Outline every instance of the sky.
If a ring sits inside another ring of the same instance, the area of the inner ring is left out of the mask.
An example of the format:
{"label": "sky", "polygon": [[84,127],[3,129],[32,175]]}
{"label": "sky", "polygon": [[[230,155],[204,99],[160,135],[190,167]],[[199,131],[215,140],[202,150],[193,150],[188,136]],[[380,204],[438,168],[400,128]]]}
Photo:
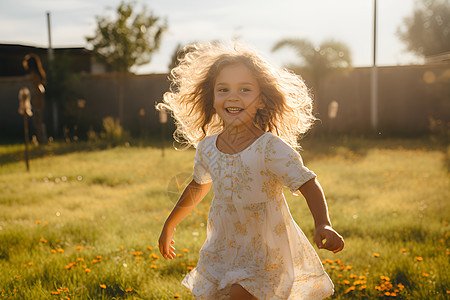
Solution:
{"label": "sky", "polygon": [[[272,53],[272,46],[283,38],[305,38],[318,45],[325,40],[332,39],[346,43],[351,50],[353,65],[357,67],[371,66],[373,59],[373,12],[374,0],[229,0],[225,1],[207,0],[136,0],[136,7],[139,11],[144,3],[155,15],[166,18],[169,28],[163,37],[158,52],[154,54],[150,63],[133,69],[138,74],[167,72],[171,57],[177,45],[200,41],[222,40],[227,43],[237,36],[243,42],[252,46],[276,65],[283,66],[298,62],[299,58],[292,49],[284,48]],[[87,47],[86,37],[94,35],[96,26],[96,16],[114,15],[114,9],[121,4],[119,0],[0,0],[0,43],[29,45],[44,47],[48,46],[47,20],[46,13],[51,12],[51,30],[53,47]],[[377,66],[417,64],[418,58],[407,52],[404,45],[395,34],[405,17],[412,15],[415,0],[377,0],[377,7]]]}

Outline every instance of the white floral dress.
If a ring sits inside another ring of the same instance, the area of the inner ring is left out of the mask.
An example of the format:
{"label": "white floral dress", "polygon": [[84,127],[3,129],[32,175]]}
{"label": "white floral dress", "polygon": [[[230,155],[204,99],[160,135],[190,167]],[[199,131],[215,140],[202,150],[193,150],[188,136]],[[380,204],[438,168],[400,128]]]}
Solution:
{"label": "white floral dress", "polygon": [[186,275],[182,282],[198,299],[228,299],[231,284],[238,283],[259,299],[323,299],[334,293],[333,283],[325,272],[318,256],[311,244],[291,216],[283,192],[283,185],[287,186],[292,193],[298,194],[298,187],[317,175],[304,166],[300,154],[275,134],[266,132],[244,150],[235,154],[225,154],[216,148],[217,133],[206,137],[198,143],[194,164],[194,180],[201,184],[213,182],[214,197],[210,207],[207,225],[207,238],[200,251],[198,265]]}

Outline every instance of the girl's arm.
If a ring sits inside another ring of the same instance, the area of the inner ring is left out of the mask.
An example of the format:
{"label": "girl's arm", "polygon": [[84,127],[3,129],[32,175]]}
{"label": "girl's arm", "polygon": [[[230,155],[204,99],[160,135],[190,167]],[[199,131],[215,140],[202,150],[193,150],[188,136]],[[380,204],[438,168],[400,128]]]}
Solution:
{"label": "girl's arm", "polygon": [[172,211],[165,222],[162,232],[159,239],[159,248],[161,253],[166,260],[168,258],[173,259],[175,256],[174,247],[169,244],[174,244],[173,236],[175,231],[175,228],[189,213],[204,197],[208,192],[211,186],[212,182],[205,184],[199,184],[192,180],[185,189],[179,199]]}
{"label": "girl's arm", "polygon": [[[327,206],[324,193],[318,181],[315,178],[308,181],[301,186],[298,190],[302,193],[306,200],[315,222],[315,234],[314,239],[319,249],[323,248],[334,252],[335,253],[341,251],[344,246],[344,240],[331,226],[331,222],[329,218]],[[324,245],[323,243],[323,239],[327,239]]]}

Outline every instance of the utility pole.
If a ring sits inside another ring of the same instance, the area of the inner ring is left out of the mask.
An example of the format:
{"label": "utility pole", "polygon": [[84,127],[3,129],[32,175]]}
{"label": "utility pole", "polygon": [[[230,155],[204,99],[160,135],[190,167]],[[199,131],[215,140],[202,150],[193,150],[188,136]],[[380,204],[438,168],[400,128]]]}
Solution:
{"label": "utility pole", "polygon": [[[52,49],[51,31],[50,12],[47,12],[47,16],[48,38],[48,44],[49,42],[48,51],[48,68],[50,72],[53,72],[54,56],[53,47]],[[53,134],[55,137],[58,133],[58,111],[56,101],[53,96],[53,98],[49,100],[51,101],[52,105],[52,124]]]}
{"label": "utility pole", "polygon": [[376,64],[376,57],[377,35],[377,2],[378,1],[374,0],[374,5],[373,28],[373,63],[371,75],[371,90],[370,113],[370,117],[372,130],[377,131],[378,129],[378,72]]}

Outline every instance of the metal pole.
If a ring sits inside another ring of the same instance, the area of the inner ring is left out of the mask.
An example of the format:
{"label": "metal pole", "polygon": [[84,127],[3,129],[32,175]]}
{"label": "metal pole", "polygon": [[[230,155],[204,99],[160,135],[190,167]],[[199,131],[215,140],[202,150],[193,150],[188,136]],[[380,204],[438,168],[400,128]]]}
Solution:
{"label": "metal pole", "polygon": [[164,150],[165,147],[164,146],[165,128],[165,123],[161,123],[161,141],[162,157],[166,156],[165,155]]}
{"label": "metal pole", "polygon": [[165,125],[167,122],[167,112],[164,110],[160,110],[159,113],[159,119],[161,127],[161,143],[162,157],[164,157],[164,145],[165,129]]}
{"label": "metal pole", "polygon": [[374,6],[373,29],[373,63],[371,75],[371,106],[370,104],[371,112],[371,126],[374,131],[378,130],[378,72],[376,64],[376,57],[377,35],[376,31],[377,27],[377,2],[378,1],[374,0]]}
{"label": "metal pole", "polygon": [[24,114],[23,113],[24,119],[24,127],[25,145],[25,158],[26,168],[28,172],[29,170],[29,150],[28,146],[29,144],[29,140],[28,121],[28,116],[26,112],[26,110]]}
{"label": "metal pole", "polygon": [[51,36],[51,25],[50,16],[50,12],[47,12],[47,18],[48,36],[48,41],[49,45],[48,50],[48,58],[49,62],[53,61],[54,56],[53,53],[52,43]]}
{"label": "metal pole", "polygon": [[[48,36],[48,40],[49,44],[48,49],[48,61],[49,71],[53,73],[54,54],[52,46],[51,33],[51,29],[50,12],[47,12],[47,18]],[[51,100],[50,98],[52,105],[52,116],[53,134],[57,136],[58,130],[58,114],[56,102],[54,98],[52,98]]]}

